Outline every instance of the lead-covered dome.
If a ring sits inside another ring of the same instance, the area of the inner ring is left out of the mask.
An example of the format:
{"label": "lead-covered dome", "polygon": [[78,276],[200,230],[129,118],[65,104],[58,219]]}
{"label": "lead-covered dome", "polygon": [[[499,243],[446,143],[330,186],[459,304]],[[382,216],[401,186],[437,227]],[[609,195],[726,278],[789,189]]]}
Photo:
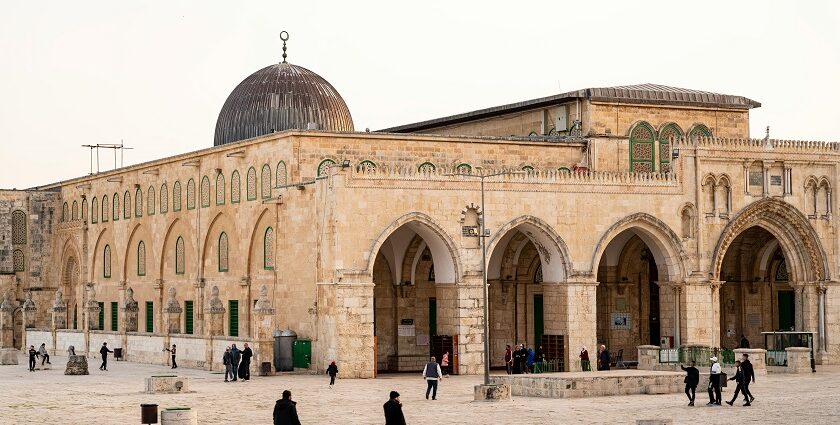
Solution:
{"label": "lead-covered dome", "polygon": [[217,120],[214,141],[215,146],[285,130],[294,129],[314,129],[341,132],[352,132],[354,128],[351,115],[345,102],[332,85],[314,72],[302,67],[283,62],[262,69],[254,73],[241,82],[231,93],[225,102]]}

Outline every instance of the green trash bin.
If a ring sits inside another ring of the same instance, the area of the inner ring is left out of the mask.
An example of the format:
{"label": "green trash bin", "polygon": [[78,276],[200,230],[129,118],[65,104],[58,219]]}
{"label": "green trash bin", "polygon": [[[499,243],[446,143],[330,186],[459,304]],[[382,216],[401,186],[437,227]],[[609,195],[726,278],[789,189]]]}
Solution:
{"label": "green trash bin", "polygon": [[311,359],[311,340],[307,339],[298,339],[294,341],[293,348],[293,362],[294,368],[302,368],[307,369],[310,367]]}

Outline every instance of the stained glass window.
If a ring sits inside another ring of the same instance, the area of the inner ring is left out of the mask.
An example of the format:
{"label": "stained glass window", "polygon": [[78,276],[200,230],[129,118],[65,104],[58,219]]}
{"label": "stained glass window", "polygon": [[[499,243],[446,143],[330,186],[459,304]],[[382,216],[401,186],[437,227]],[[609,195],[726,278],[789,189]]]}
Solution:
{"label": "stained glass window", "polygon": [[111,249],[109,245],[106,245],[103,252],[103,278],[111,278]]}
{"label": "stained glass window", "polygon": [[430,173],[434,172],[436,168],[435,165],[429,162],[424,162],[418,166],[418,171],[421,173]]}
{"label": "stained glass window", "polygon": [[712,137],[712,133],[706,125],[700,124],[696,124],[690,129],[688,137],[690,139],[694,139],[698,137]]}
{"label": "stained glass window", "polygon": [[534,167],[529,165],[526,165],[521,167],[521,170],[528,174],[530,174],[534,173]]}
{"label": "stained glass window", "polygon": [[268,227],[265,232],[264,239],[264,269],[274,269],[274,233],[272,228]]}
{"label": "stained glass window", "polygon": [[25,272],[25,260],[23,251],[19,249],[13,250],[13,268],[14,272]]}
{"label": "stained glass window", "polygon": [[175,272],[180,275],[185,273],[185,250],[184,241],[182,237],[178,237],[176,242],[175,251]]}
{"label": "stained glass window", "polygon": [[12,213],[12,244],[27,244],[27,230],[26,215],[23,211],[17,210]]}
{"label": "stained glass window", "polygon": [[172,194],[173,200],[173,211],[177,212],[181,210],[182,201],[181,186],[180,182],[176,181],[173,186],[173,190]]}
{"label": "stained glass window", "polygon": [[364,160],[359,163],[360,169],[366,172],[375,172],[377,168],[376,164],[372,161],[368,160]]}
{"label": "stained glass window", "polygon": [[155,201],[156,199],[155,194],[155,190],[153,186],[149,186],[147,193],[147,215],[155,215]]}
{"label": "stained glass window", "polygon": [[225,232],[222,232],[220,235],[218,245],[218,272],[228,272],[228,238]]}
{"label": "stained glass window", "polygon": [[64,202],[62,207],[61,222],[65,222],[68,221],[69,217],[69,212],[68,203]]}
{"label": "stained glass window", "polygon": [[145,244],[142,240],[138,243],[137,254],[137,276],[145,276],[146,272],[146,253]]}
{"label": "stained glass window", "polygon": [[113,221],[115,221],[119,220],[119,198],[116,192],[113,196],[112,201],[112,217]]}
{"label": "stained glass window", "polygon": [[271,197],[271,171],[269,165],[265,164],[262,169],[261,176],[261,194],[262,198],[266,199]]}
{"label": "stained glass window", "polygon": [[208,177],[206,175],[202,178],[200,191],[201,199],[201,207],[204,208],[209,207],[210,203],[210,182]]}
{"label": "stained glass window", "polygon": [[459,165],[458,165],[455,171],[459,174],[471,174],[472,167],[469,164],[463,163]]}
{"label": "stained glass window", "polygon": [[195,202],[195,184],[193,179],[189,179],[187,187],[187,209],[189,210],[194,209],[196,205]]}
{"label": "stained glass window", "polygon": [[99,202],[97,197],[94,197],[91,202],[90,217],[90,221],[94,224],[98,222],[98,217],[100,213],[99,206]]}
{"label": "stained glass window", "polygon": [[87,218],[88,214],[88,204],[87,199],[84,199],[82,200],[81,217],[83,220]]}
{"label": "stained glass window", "polygon": [[671,123],[662,128],[659,134],[659,156],[660,170],[663,172],[671,172],[671,154],[672,150],[671,141],[673,139],[678,139],[682,137],[683,133],[680,127],[675,124]]}
{"label": "stained glass window", "polygon": [[231,187],[230,191],[231,195],[231,203],[239,203],[241,196],[241,191],[240,174],[235,169],[231,176]]}
{"label": "stained glass window", "polygon": [[246,181],[247,199],[250,201],[255,200],[257,196],[256,191],[256,171],[252,166],[248,171],[246,178],[247,182]]}
{"label": "stained glass window", "polygon": [[223,205],[225,202],[225,178],[223,173],[219,173],[216,178],[216,205]]}
{"label": "stained glass window", "polygon": [[131,201],[131,196],[127,190],[124,194],[123,201],[123,218],[128,219],[131,217],[131,210],[132,206]]}
{"label": "stained glass window", "polygon": [[168,189],[165,183],[161,185],[159,196],[160,196],[160,213],[168,213]]}
{"label": "stained glass window", "polygon": [[284,161],[280,161],[277,166],[276,173],[276,186],[283,186],[287,184],[287,169],[286,165]]}
{"label": "stained glass window", "polygon": [[317,169],[317,176],[324,176],[328,175],[328,169],[337,163],[334,160],[330,159],[326,159],[322,161],[321,162]]}
{"label": "stained glass window", "polygon": [[78,219],[78,202],[74,200],[72,204],[72,214],[71,216],[73,221],[79,220]]}
{"label": "stained glass window", "polygon": [[135,194],[135,211],[134,213],[135,217],[142,217],[143,213],[143,199],[142,192],[140,188],[137,188]]}
{"label": "stained glass window", "polygon": [[633,127],[630,134],[630,171],[639,172],[651,172],[655,171],[654,152],[654,132],[651,126],[645,122],[642,122]]}
{"label": "stained glass window", "polygon": [[102,197],[101,214],[101,220],[103,223],[108,221],[108,217],[110,213],[109,207],[108,204],[108,196],[106,195]]}

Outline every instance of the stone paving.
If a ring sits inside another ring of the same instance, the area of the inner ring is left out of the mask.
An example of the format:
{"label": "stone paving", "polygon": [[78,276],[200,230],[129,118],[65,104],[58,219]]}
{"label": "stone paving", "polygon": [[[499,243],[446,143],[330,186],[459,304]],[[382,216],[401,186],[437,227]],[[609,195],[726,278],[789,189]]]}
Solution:
{"label": "stone paving", "polygon": [[[168,395],[144,395],[144,378],[153,375],[171,374],[172,370],[161,366],[109,361],[109,372],[98,371],[99,359],[89,359],[91,376],[67,376],[63,374],[67,357],[53,356],[53,370],[28,372],[25,358],[21,356],[19,366],[0,366],[0,383],[6,390],[0,403],[0,422],[6,424],[35,423],[46,424],[139,423],[140,403],[156,403],[162,407],[189,406],[198,411],[199,424],[243,423],[270,424],[274,402],[284,388],[292,390],[303,424],[383,424],[382,407],[391,389],[401,392],[408,424],[584,424],[602,423],[632,424],[638,419],[668,418],[675,423],[742,423],[827,424],[840,422],[840,366],[821,367],[816,374],[760,376],[752,389],[757,399],[752,407],[706,407],[706,392],[698,393],[698,406],[688,408],[683,394],[616,396],[579,399],[552,399],[515,397],[513,401],[500,403],[472,402],[473,386],[481,381],[481,376],[457,376],[448,378],[440,384],[438,401],[424,400],[425,385],[419,373],[388,375],[376,379],[338,380],[334,389],[329,389],[327,375],[289,375],[269,377],[253,376],[250,382],[224,383],[222,374],[193,369],[178,369],[177,374],[191,378],[191,393]],[[724,398],[731,397],[733,386],[724,391]]]}

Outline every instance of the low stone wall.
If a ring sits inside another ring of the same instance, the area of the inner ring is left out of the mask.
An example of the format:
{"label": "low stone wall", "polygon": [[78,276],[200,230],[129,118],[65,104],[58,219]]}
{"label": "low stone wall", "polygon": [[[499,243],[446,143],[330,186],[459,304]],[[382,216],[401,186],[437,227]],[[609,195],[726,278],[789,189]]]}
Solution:
{"label": "low stone wall", "polygon": [[490,384],[506,384],[510,386],[512,395],[519,396],[553,398],[567,398],[641,394],[655,394],[680,393],[684,391],[683,374],[668,372],[640,372],[624,370],[624,371],[592,372],[577,372],[554,374],[514,375],[490,376]]}
{"label": "low stone wall", "polygon": [[162,393],[166,394],[185,393],[190,392],[190,381],[189,377],[171,376],[153,376],[145,378],[145,393],[150,394],[158,394]]}
{"label": "low stone wall", "polygon": [[26,341],[27,345],[34,345],[36,351],[40,346],[40,344],[45,343],[49,350],[52,345],[52,332],[48,330],[27,329]]}
{"label": "low stone wall", "polygon": [[[169,342],[176,345],[177,351],[177,355],[176,360],[179,366],[203,369],[207,366],[207,349],[208,343],[204,338],[193,335],[179,335],[177,336],[170,336]],[[172,353],[166,352],[167,357]]]}
{"label": "low stone wall", "polygon": [[[108,348],[112,350],[116,348],[124,348],[120,334],[116,332],[102,331],[90,331],[89,342],[89,350],[90,355],[95,356],[99,355],[99,352],[102,346],[103,342],[107,342]],[[75,352],[79,353],[80,349],[78,345]],[[125,356],[125,349],[122,355]]]}
{"label": "low stone wall", "polygon": [[164,346],[164,336],[157,334],[149,334],[127,333],[127,346],[125,352],[126,360],[136,362],[165,365],[167,353],[163,350]]}
{"label": "low stone wall", "polygon": [[[67,349],[72,345],[75,349],[77,354],[82,354],[85,350],[85,340],[83,330],[74,330],[67,329],[56,331],[56,338],[54,350],[54,353],[60,355],[67,355]],[[31,331],[27,331],[28,335]]]}

